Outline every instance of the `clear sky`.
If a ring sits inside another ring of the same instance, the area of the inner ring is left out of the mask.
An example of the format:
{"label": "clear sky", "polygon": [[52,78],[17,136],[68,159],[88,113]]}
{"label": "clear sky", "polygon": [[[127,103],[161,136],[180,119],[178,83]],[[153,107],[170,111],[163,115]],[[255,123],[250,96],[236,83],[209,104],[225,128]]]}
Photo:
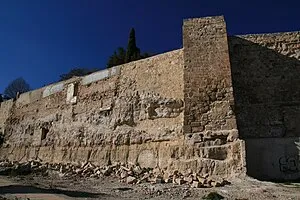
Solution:
{"label": "clear sky", "polygon": [[219,15],[225,15],[228,31],[231,35],[236,34],[274,32],[293,31],[300,30],[300,0],[173,0],[53,0],[0,0],[0,93],[2,93],[6,86],[17,77],[23,77],[34,89],[58,80],[60,75],[77,66],[104,69],[108,58],[118,46],[126,47],[129,32],[131,27],[135,27],[138,47],[144,52],[160,53],[182,47],[181,30],[183,18]]}

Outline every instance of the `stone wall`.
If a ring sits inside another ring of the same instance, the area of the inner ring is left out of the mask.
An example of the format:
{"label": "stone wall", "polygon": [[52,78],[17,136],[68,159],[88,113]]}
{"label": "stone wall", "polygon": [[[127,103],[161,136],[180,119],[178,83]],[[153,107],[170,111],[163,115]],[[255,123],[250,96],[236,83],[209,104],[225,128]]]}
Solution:
{"label": "stone wall", "polygon": [[299,77],[300,65],[300,32],[290,32],[292,33],[263,34],[229,37],[230,53],[234,91],[235,97],[239,131],[242,138],[279,137],[287,137],[300,136],[300,127],[297,120],[300,116],[300,81]]}
{"label": "stone wall", "polygon": [[10,100],[0,103],[0,135],[4,134],[6,121],[10,116],[11,115],[11,111],[14,105],[14,101],[13,100]]}
{"label": "stone wall", "polygon": [[280,138],[254,138],[246,139],[246,147],[247,169],[247,174],[258,179],[263,180],[290,181],[299,181],[300,177],[300,164],[299,160],[300,142],[300,137],[292,137]]}
{"label": "stone wall", "polygon": [[[176,50],[171,52],[97,72],[82,78],[78,77],[64,82],[59,82],[31,92],[23,94],[16,101],[1,103],[1,110],[7,111],[0,117],[5,130],[5,142],[1,148],[0,157],[16,160],[40,159],[44,162],[80,163],[89,161],[99,165],[104,165],[115,162],[127,162],[138,163],[142,166],[167,168],[172,165],[170,154],[177,149],[179,138],[182,138],[183,110],[183,50]],[[9,102],[15,105],[7,108]],[[168,146],[175,145],[173,149]]]}
{"label": "stone wall", "polygon": [[40,159],[44,162],[68,162],[75,163],[88,161],[98,165],[104,165],[116,162],[126,162],[137,163],[143,167],[158,167],[167,173],[176,170],[185,171],[189,169],[202,175],[206,174],[226,177],[244,172],[244,144],[238,137],[234,113],[232,112],[233,100],[226,30],[223,16],[214,18],[194,19],[185,21],[183,29],[184,48],[149,58],[100,71],[84,77],[76,77],[64,82],[59,82],[31,92],[23,94],[16,101],[5,123],[5,142],[0,151],[0,157],[15,160]]}
{"label": "stone wall", "polygon": [[[300,127],[298,121],[300,114],[300,86],[299,82],[300,32],[289,33],[236,36],[227,37],[226,26],[223,16],[184,20],[183,27],[183,49],[177,50],[96,72],[84,77],[75,77],[66,81],[55,83],[21,95],[18,99],[0,103],[0,131],[5,137],[0,152],[0,159],[5,159],[23,161],[31,159],[39,159],[44,162],[81,163],[91,162],[97,165],[105,165],[118,162],[138,164],[143,167],[158,167],[166,173],[176,170],[184,172],[188,170],[204,175],[228,177],[246,173],[246,168],[250,176],[270,178],[279,177],[299,178],[299,157],[288,159],[299,152],[298,146],[290,144],[299,137]],[[276,150],[257,144],[256,139],[261,144],[270,144],[274,141],[280,147]],[[297,172],[290,176],[286,176],[286,166]],[[273,173],[276,169],[280,170],[278,159],[285,165],[280,173]],[[256,164],[256,158],[267,161]],[[288,163],[295,160],[295,166]],[[273,138],[285,139],[279,141]]]}
{"label": "stone wall", "polygon": [[235,110],[240,137],[245,139],[247,171],[249,175],[259,179],[268,180],[296,180],[300,178],[299,140],[300,132],[300,81],[299,77],[300,73],[300,32],[292,32],[288,33],[262,34],[229,37],[230,54],[235,102]]}
{"label": "stone wall", "polygon": [[244,145],[242,141],[238,139],[238,132],[236,124],[236,119],[233,110],[234,105],[231,72],[228,50],[228,46],[226,28],[225,22],[223,17],[209,17],[205,18],[184,20],[183,29],[184,63],[184,100],[185,104],[184,121],[184,132],[186,141],[192,144],[196,150],[206,152],[198,155],[198,166],[207,165],[209,170],[217,173],[231,174],[230,173],[244,172]]}

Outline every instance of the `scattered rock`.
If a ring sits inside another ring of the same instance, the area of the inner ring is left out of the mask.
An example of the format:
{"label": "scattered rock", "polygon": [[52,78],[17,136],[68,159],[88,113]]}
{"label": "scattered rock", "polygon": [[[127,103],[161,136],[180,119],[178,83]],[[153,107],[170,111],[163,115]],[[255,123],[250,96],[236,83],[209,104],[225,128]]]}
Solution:
{"label": "scattered rock", "polygon": [[10,175],[12,171],[12,168],[10,167],[5,167],[7,168],[1,167],[0,170],[0,175]]}
{"label": "scattered rock", "polygon": [[132,176],[128,176],[126,179],[126,183],[131,184],[138,182],[137,181],[137,179],[136,178]]}
{"label": "scattered rock", "polygon": [[184,175],[177,170],[173,171],[171,174],[167,173],[158,168],[153,169],[147,168],[142,168],[137,165],[120,163],[116,163],[112,165],[100,167],[88,162],[82,163],[81,165],[77,165],[57,163],[44,163],[35,160],[22,163],[3,160],[5,161],[0,161],[0,175],[26,175],[31,173],[40,174],[44,176],[50,176],[63,178],[74,177],[99,178],[103,176],[115,176],[119,177],[121,181],[129,184],[150,182],[154,184],[169,183],[174,183],[179,185],[188,184],[193,188],[206,187],[220,187],[231,183],[223,179],[213,179],[207,174],[201,176],[195,173],[193,174],[191,170],[187,170]]}
{"label": "scattered rock", "polygon": [[193,181],[191,187],[194,188],[200,188],[202,184],[201,183],[197,181]]}
{"label": "scattered rock", "polygon": [[76,174],[78,174],[82,173],[83,170],[81,168],[77,168],[75,171]]}
{"label": "scattered rock", "polygon": [[143,173],[143,169],[139,166],[135,166],[133,169],[133,171],[135,175],[139,175]]}
{"label": "scattered rock", "polygon": [[153,179],[155,180],[151,183],[157,183],[155,184],[164,183],[164,181],[162,177],[157,177]]}
{"label": "scattered rock", "polygon": [[221,182],[217,181],[213,181],[210,183],[212,187],[220,187],[221,186]]}
{"label": "scattered rock", "polygon": [[181,185],[185,183],[185,181],[184,180],[180,178],[176,178],[175,180],[175,184],[176,183],[179,185]]}
{"label": "scattered rock", "polygon": [[128,177],[128,172],[126,171],[122,171],[120,177],[123,179],[127,177]]}
{"label": "scattered rock", "polygon": [[193,182],[193,177],[191,176],[187,176],[189,177],[184,177],[184,181],[190,184]]}
{"label": "scattered rock", "polygon": [[163,181],[166,183],[172,183],[172,180],[169,178],[168,178]]}
{"label": "scattered rock", "polygon": [[105,176],[109,176],[113,171],[112,167],[108,166],[106,167],[101,171]]}
{"label": "scattered rock", "polygon": [[207,179],[206,179],[202,177],[200,177],[198,176],[197,178],[199,182],[203,185],[207,183]]}

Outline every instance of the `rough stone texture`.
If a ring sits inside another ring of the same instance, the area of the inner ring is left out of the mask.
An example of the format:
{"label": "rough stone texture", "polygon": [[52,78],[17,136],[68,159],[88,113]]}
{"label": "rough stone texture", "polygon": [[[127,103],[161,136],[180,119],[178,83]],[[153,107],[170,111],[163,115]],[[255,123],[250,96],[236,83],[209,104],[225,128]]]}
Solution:
{"label": "rough stone texture", "polygon": [[231,62],[236,105],[236,110],[240,135],[244,138],[277,137],[287,137],[300,136],[300,127],[296,120],[300,115],[300,81],[299,77],[300,65],[300,32],[290,32],[292,33],[263,34],[229,37]]}
{"label": "rough stone texture", "polygon": [[[7,102],[1,104],[1,111],[5,111],[1,117],[2,125],[5,129],[5,142],[1,150],[1,158],[8,158],[14,160],[40,159],[44,162],[65,163],[90,162],[100,165],[104,165],[115,162],[125,162],[137,163],[142,166],[153,168],[157,166],[167,168],[172,165],[172,158],[166,150],[170,145],[181,145],[177,140],[182,138],[183,108],[183,50],[177,50],[117,67],[118,71],[110,68],[109,72],[114,71],[104,78],[95,74],[91,79],[84,77],[85,83],[81,82],[81,78],[75,78],[46,87],[42,93],[46,91],[47,95],[37,101],[23,100],[19,103],[6,106]],[[59,90],[53,90],[57,85],[59,85]],[[31,95],[23,94],[23,99]]]}
{"label": "rough stone texture", "polygon": [[[291,33],[260,34],[229,37],[230,54],[234,92],[235,102],[235,110],[240,137],[244,139],[246,143],[246,159],[248,174],[257,178],[267,180],[273,179],[282,180],[294,180],[300,178],[299,157],[299,147],[294,142],[296,137],[300,137],[300,125],[299,121],[300,113],[300,81],[299,77],[300,67],[300,32],[289,32]],[[288,168],[287,170],[281,168]]]}
{"label": "rough stone texture", "polygon": [[[253,150],[253,143],[247,143],[248,138],[299,137],[300,127],[297,120],[300,116],[299,64],[300,32],[288,33],[236,36],[228,37],[223,16],[185,20],[183,26],[183,49],[173,51],[97,72],[84,77],[75,77],[66,81],[57,83],[23,94],[17,99],[0,103],[0,133],[5,135],[4,142],[0,149],[0,159],[23,161],[39,158],[42,162],[57,163],[90,163],[103,166],[115,163],[132,163],[144,167],[149,167],[161,170],[168,181],[173,171],[196,173],[202,176],[217,176],[226,177],[245,173],[246,166],[256,171],[252,157],[258,152]],[[266,148],[261,151],[269,155],[271,149]]]}
{"label": "rough stone texture", "polygon": [[184,100],[185,104],[184,121],[184,132],[187,142],[197,146],[201,153],[200,158],[205,158],[202,163],[207,163],[209,169],[221,173],[225,173],[230,167],[234,171],[243,171],[244,162],[243,159],[243,146],[242,141],[238,140],[238,134],[235,115],[232,109],[234,105],[231,72],[228,50],[228,46],[226,28],[224,17],[211,17],[196,19],[191,19],[184,21],[183,28],[184,64]]}
{"label": "rough stone texture", "polygon": [[0,135],[4,134],[5,130],[6,121],[11,115],[11,111],[14,105],[14,101],[13,100],[10,100],[0,103]]}

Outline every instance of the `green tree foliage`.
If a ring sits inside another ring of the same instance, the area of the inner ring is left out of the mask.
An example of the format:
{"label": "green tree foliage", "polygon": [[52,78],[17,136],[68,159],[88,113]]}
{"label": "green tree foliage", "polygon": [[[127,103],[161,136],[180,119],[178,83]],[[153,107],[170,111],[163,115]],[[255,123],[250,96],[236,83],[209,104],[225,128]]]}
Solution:
{"label": "green tree foliage", "polygon": [[110,56],[110,57],[107,64],[107,68],[109,68],[115,66],[120,65],[125,63],[125,59],[126,53],[125,49],[121,47],[119,47],[117,53],[116,50],[112,56]]}
{"label": "green tree foliage", "polygon": [[126,63],[149,57],[150,56],[152,56],[148,53],[145,53],[141,54],[140,50],[137,46],[136,43],[135,30],[132,28],[130,32],[128,42],[127,49],[125,50],[124,48],[120,47],[119,47],[117,51],[114,52],[112,56],[109,57],[107,64],[107,68],[108,68]]}
{"label": "green tree foliage", "polygon": [[18,93],[20,94],[26,92],[30,90],[30,87],[28,83],[21,77],[18,78],[14,80],[8,85],[4,91],[4,95],[5,95],[9,98],[16,98],[16,97]]}
{"label": "green tree foliage", "polygon": [[8,97],[8,96],[4,94],[0,94],[0,102],[2,102],[10,99],[10,97]]}
{"label": "green tree foliage", "polygon": [[150,54],[151,53],[144,53],[140,55],[141,58],[139,59],[143,59],[154,55]]}
{"label": "green tree foliage", "polygon": [[125,61],[126,63],[129,62],[137,60],[141,58],[140,51],[140,49],[136,46],[136,42],[135,31],[133,27],[130,32],[129,37],[126,53]]}
{"label": "green tree foliage", "polygon": [[60,79],[59,81],[67,80],[73,77],[78,76],[84,76],[90,74],[99,70],[100,69],[95,69],[79,68],[73,68],[75,69],[71,69],[68,73],[60,75]]}

